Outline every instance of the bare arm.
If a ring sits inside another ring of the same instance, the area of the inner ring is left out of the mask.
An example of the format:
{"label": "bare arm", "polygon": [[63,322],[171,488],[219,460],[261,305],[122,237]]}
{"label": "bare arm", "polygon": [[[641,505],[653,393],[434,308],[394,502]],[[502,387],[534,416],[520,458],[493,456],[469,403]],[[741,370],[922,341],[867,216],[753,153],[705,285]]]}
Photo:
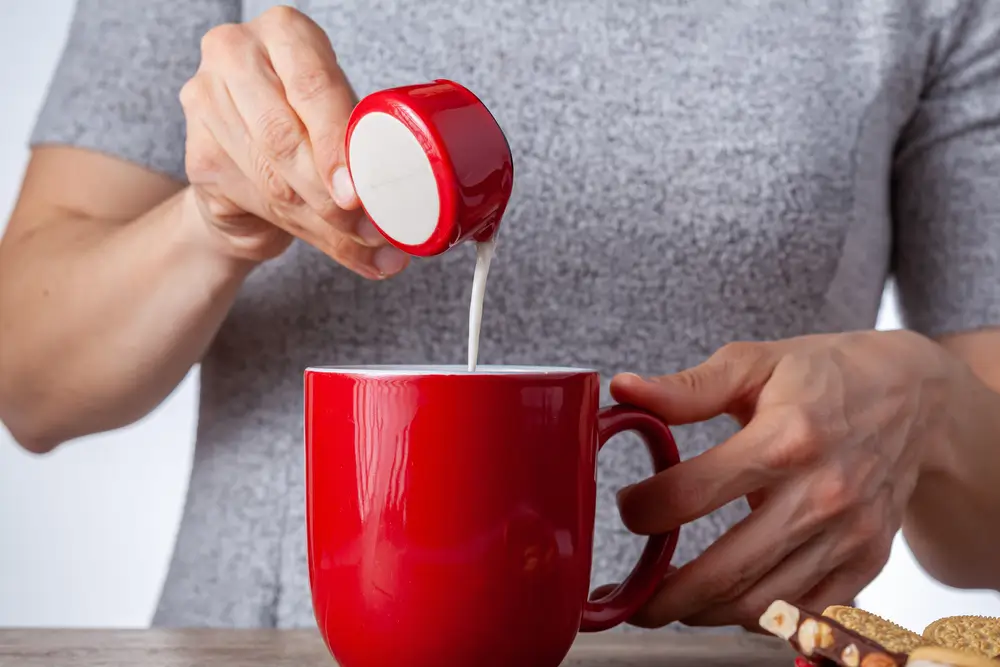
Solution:
{"label": "bare arm", "polygon": [[959,373],[960,386],[956,388],[951,418],[952,438],[938,443],[937,464],[920,478],[904,518],[903,533],[918,562],[934,577],[945,584],[961,588],[987,588],[1000,590],[1000,500],[1000,349],[1000,330],[985,330],[944,337],[940,342],[964,367]]}
{"label": "bare arm", "polygon": [[35,152],[0,252],[0,417],[26,449],[42,453],[71,438],[123,426],[145,415],[172,390],[204,352],[252,266],[281,254],[296,236],[363,277],[382,280],[406,267],[409,258],[386,242],[363,216],[341,159],[346,120],[357,101],[325,33],[305,15],[288,7],[275,7],[248,23],[216,25],[202,39],[200,69],[178,91],[186,120],[186,187],[123,161],[75,148],[42,148]]}
{"label": "bare arm", "polygon": [[253,264],[216,251],[187,189],[165,177],[111,157],[78,149],[54,147],[36,150],[28,167],[21,194],[0,247],[0,417],[17,440],[30,451],[43,452],[68,439],[125,425],[148,413],[176,386],[202,354],[230,306],[240,284]]}
{"label": "bare arm", "polygon": [[921,474],[904,516],[903,533],[920,564],[943,583],[962,588],[1000,588],[1000,355],[1000,307],[997,278],[1000,273],[1000,191],[997,187],[1000,160],[1000,25],[995,19],[995,4],[974,1],[955,3],[955,14],[941,23],[920,96],[895,145],[892,180],[893,242],[893,269],[905,326],[941,344],[954,370],[948,405],[937,413],[947,418],[947,434],[939,437],[931,457],[931,466]]}

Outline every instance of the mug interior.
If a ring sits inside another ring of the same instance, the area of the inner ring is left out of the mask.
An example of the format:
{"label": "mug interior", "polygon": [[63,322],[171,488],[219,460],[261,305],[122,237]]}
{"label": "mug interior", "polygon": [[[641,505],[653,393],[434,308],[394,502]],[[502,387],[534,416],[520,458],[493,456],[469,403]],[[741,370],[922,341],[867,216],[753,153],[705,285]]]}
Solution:
{"label": "mug interior", "polygon": [[558,375],[585,373],[596,373],[595,369],[571,367],[551,366],[478,365],[475,371],[469,371],[465,365],[345,365],[341,366],[319,366],[306,368],[306,372],[380,377],[395,376],[452,375],[466,375],[470,376],[491,375]]}

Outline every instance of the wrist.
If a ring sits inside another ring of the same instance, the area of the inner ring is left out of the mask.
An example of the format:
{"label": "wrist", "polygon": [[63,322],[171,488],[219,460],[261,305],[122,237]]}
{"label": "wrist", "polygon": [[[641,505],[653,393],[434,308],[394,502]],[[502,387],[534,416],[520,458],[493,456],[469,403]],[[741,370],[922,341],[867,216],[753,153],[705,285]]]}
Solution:
{"label": "wrist", "polygon": [[972,482],[984,472],[976,463],[982,460],[981,451],[984,447],[993,447],[1000,433],[1000,395],[984,384],[966,363],[941,347],[947,366],[946,379],[946,402],[942,407],[945,426],[943,437],[935,438],[929,445],[923,467],[927,472],[945,475],[951,479]]}
{"label": "wrist", "polygon": [[183,235],[183,241],[188,249],[204,260],[214,264],[218,269],[241,279],[251,272],[261,261],[244,256],[234,251],[232,246],[204,215],[193,188],[188,186],[180,194],[178,204],[180,220],[179,228]]}

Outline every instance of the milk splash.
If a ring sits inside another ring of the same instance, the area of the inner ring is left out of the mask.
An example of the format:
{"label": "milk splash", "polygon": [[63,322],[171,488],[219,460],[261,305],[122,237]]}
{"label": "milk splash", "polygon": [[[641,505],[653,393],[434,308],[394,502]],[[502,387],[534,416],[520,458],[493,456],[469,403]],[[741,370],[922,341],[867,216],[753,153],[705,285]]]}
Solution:
{"label": "milk splash", "polygon": [[477,366],[480,334],[486,285],[491,262],[494,256],[496,243],[496,236],[488,240],[476,243],[476,262],[472,290],[469,318],[468,351],[468,372],[474,372]]}

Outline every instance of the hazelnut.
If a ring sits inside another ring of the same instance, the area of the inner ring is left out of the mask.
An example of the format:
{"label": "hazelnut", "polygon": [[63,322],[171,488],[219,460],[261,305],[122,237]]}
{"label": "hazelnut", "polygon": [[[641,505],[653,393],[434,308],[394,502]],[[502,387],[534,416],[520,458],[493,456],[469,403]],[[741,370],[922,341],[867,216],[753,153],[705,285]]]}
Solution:
{"label": "hazelnut", "polygon": [[816,647],[819,634],[819,624],[813,619],[806,619],[799,628],[797,637],[799,645],[800,651],[807,656],[812,655]]}
{"label": "hazelnut", "polygon": [[897,663],[893,658],[886,654],[881,652],[873,652],[864,656],[861,662],[861,667],[897,667]]}
{"label": "hazelnut", "polygon": [[762,629],[783,639],[788,640],[794,635],[799,621],[800,614],[797,608],[781,600],[775,600],[765,611],[759,619],[759,624]]}
{"label": "hazelnut", "polygon": [[844,648],[841,654],[842,661],[846,667],[859,667],[860,662],[859,655],[859,651],[856,645],[850,644]]}
{"label": "hazelnut", "polygon": [[818,622],[818,631],[816,639],[816,647],[827,649],[833,646],[834,642],[833,629],[827,624],[822,622]]}

